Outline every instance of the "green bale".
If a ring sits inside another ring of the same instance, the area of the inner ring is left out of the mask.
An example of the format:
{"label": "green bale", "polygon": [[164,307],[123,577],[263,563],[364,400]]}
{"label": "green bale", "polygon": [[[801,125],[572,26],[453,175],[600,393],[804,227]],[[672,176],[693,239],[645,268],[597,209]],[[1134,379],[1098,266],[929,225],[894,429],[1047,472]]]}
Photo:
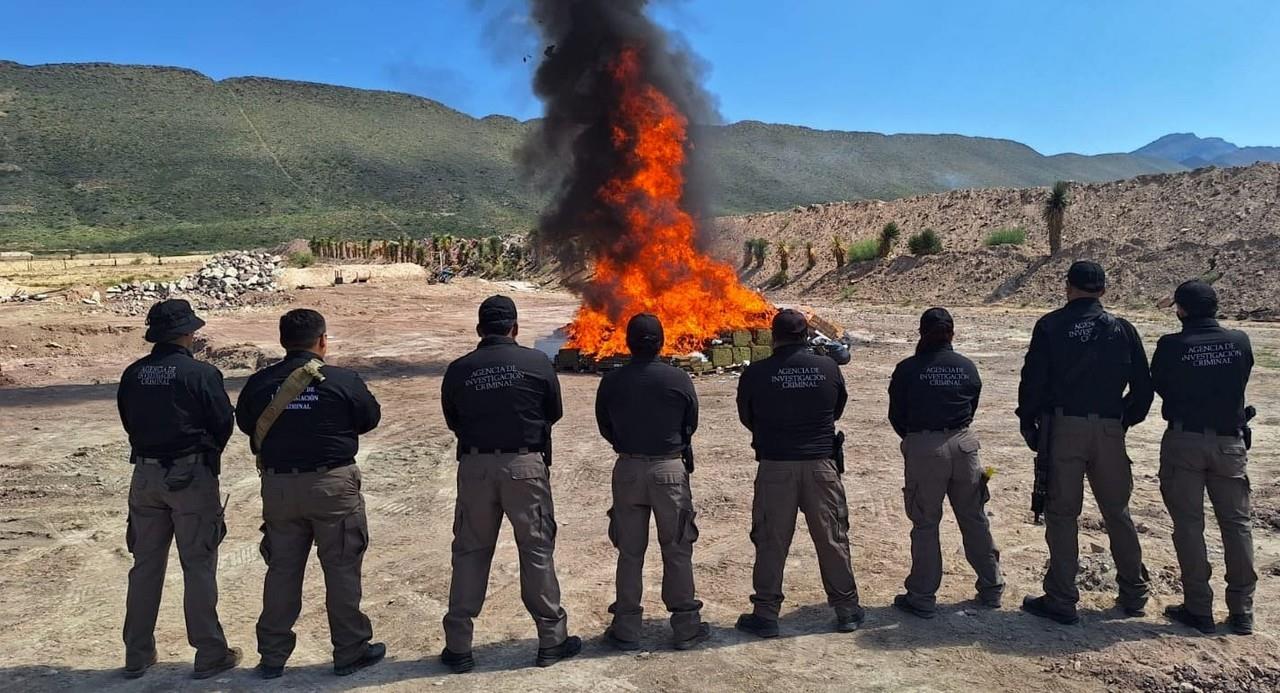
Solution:
{"label": "green bale", "polygon": [[728,346],[718,345],[711,348],[710,353],[711,365],[716,368],[726,368],[733,364],[734,357],[733,348]]}
{"label": "green bale", "polygon": [[773,343],[771,330],[768,328],[757,328],[755,331],[755,344],[759,346],[767,346],[771,347]]}
{"label": "green bale", "polygon": [[578,368],[580,362],[581,354],[580,350],[566,348],[559,350],[555,359],[555,367],[559,370],[574,370]]}
{"label": "green bale", "polygon": [[732,335],[733,339],[733,345],[735,348],[748,347],[752,346],[752,333],[748,330],[735,330]]}
{"label": "green bale", "polygon": [[748,346],[735,346],[733,349],[733,362],[736,364],[740,364],[751,360],[752,356],[752,347]]}
{"label": "green bale", "polygon": [[770,357],[773,352],[772,347],[767,345],[758,345],[751,348],[751,361],[756,362]]}

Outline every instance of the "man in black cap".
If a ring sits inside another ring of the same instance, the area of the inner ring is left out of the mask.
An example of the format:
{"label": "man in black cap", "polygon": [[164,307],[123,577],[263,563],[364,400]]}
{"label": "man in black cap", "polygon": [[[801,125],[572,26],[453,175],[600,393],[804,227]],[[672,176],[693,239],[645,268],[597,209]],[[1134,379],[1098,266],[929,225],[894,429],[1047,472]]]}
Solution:
{"label": "man in black cap", "polygon": [[1245,393],[1254,361],[1249,338],[1243,331],[1223,329],[1216,320],[1218,301],[1215,290],[1206,283],[1195,279],[1178,286],[1174,299],[1183,331],[1160,338],[1152,360],[1152,379],[1163,401],[1162,415],[1169,425],[1161,443],[1160,488],[1174,525],[1173,539],[1180,566],[1184,599],[1183,604],[1166,608],[1167,617],[1206,633],[1214,633],[1213,594],[1209,582],[1211,572],[1204,539],[1204,496],[1207,489],[1221,533],[1226,570],[1226,597],[1231,631],[1245,636],[1253,633],[1253,597],[1257,583],[1250,519],[1250,487],[1247,473],[1246,404]]}
{"label": "man in black cap", "polygon": [[314,542],[325,580],[325,597],[335,674],[345,676],[379,662],[386,654],[385,644],[372,642],[371,622],[361,610],[363,557],[370,541],[359,468],[355,465],[359,436],[372,431],[380,421],[380,405],[356,372],[323,363],[327,352],[326,322],[320,312],[297,308],[280,317],[280,342],[286,351],[285,359],[250,376],[239,398],[236,412],[238,427],[248,435],[260,466],[263,513],[261,553],[267,565],[263,596],[263,609],[256,626],[260,662],[256,670],[263,679],[280,678],[297,642],[293,628],[301,610],[303,575]]}
{"label": "man in black cap", "polygon": [[780,311],[773,320],[772,331],[775,348],[772,356],[749,365],[739,380],[737,402],[741,422],[751,433],[758,466],[753,499],[751,539],[757,550],[753,575],[753,613],[740,616],[736,628],[763,638],[777,637],[781,604],[783,573],[794,531],[797,510],[803,511],[816,551],[828,603],[836,612],[835,628],[842,633],[857,630],[864,618],[851,565],[848,532],[848,505],[837,462],[838,437],[834,423],[842,416],[848,395],[840,369],[832,359],[811,353],[807,347],[808,325],[804,314],[789,309]]}
{"label": "man in black cap", "polygon": [[936,592],[941,583],[943,569],[939,533],[944,498],[949,498],[964,541],[965,556],[977,575],[977,601],[988,608],[999,608],[1004,585],[998,554],[984,506],[990,498],[986,474],[979,462],[979,441],[969,427],[976,413],[982,386],[977,368],[973,362],[953,350],[954,321],[945,308],[931,308],[921,316],[916,354],[897,365],[889,387],[889,421],[903,441],[901,447],[905,462],[904,502],[911,523],[912,569],[905,582],[906,593],[895,596],[895,607],[925,619],[936,616]]}
{"label": "man in black cap", "polygon": [[1106,289],[1104,268],[1091,261],[1076,261],[1069,269],[1066,287],[1068,305],[1041,318],[1035,326],[1022,371],[1017,412],[1023,437],[1032,451],[1040,447],[1043,427],[1048,426],[1051,468],[1045,512],[1045,533],[1050,555],[1043,596],[1024,598],[1024,611],[1069,625],[1078,622],[1078,518],[1082,510],[1084,480],[1087,476],[1108,533],[1119,586],[1118,605],[1126,616],[1142,616],[1149,594],[1149,578],[1128,506],[1132,490],[1131,464],[1125,448],[1126,431],[1146,418],[1154,397],[1145,350],[1137,330],[1128,322],[1105,311],[1100,300]]}
{"label": "man in black cap", "polygon": [[196,649],[194,678],[205,679],[238,665],[242,651],[228,647],[217,613],[218,589],[216,574],[218,547],[226,533],[219,488],[220,456],[232,433],[233,411],[218,368],[192,359],[193,334],[205,325],[185,300],[172,299],[155,304],[148,313],[145,340],[156,345],[150,354],[127,367],[121,378],[117,395],[120,417],[131,444],[132,475],[126,544],[135,561],[129,573],[124,636],[126,677],[140,678],[157,659],[154,634],[171,542],[176,539],[184,580],[184,610],[189,644]]}
{"label": "man in black cap", "polygon": [[448,365],[442,384],[442,405],[446,423],[458,438],[458,471],[449,609],[443,620],[446,642],[440,661],[459,674],[475,668],[472,652],[473,621],[483,608],[491,564],[503,515],[509,519],[518,549],[522,600],[535,622],[539,644],[535,663],[543,668],[581,652],[581,638],[569,635],[553,558],[557,530],[550,483],[551,427],[563,414],[559,381],[549,360],[543,353],[517,345],[518,319],[515,303],[507,296],[492,296],[479,307],[477,333],[482,338],[477,349]]}
{"label": "man in black cap", "polygon": [[651,512],[656,524],[663,562],[662,598],[670,613],[675,647],[679,650],[691,649],[710,635],[709,625],[700,620],[701,603],[695,596],[692,560],[693,546],[698,536],[689,482],[692,469],[691,438],[698,425],[698,401],[690,376],[682,370],[656,360],[664,344],[663,328],[656,315],[638,314],[627,325],[627,343],[632,355],[629,363],[604,375],[596,395],[596,418],[601,434],[619,455],[611,477],[613,504],[609,514],[609,537],[619,552],[615,602],[609,609],[614,618],[605,638],[620,650],[637,650],[642,626],[643,563],[648,543]]}

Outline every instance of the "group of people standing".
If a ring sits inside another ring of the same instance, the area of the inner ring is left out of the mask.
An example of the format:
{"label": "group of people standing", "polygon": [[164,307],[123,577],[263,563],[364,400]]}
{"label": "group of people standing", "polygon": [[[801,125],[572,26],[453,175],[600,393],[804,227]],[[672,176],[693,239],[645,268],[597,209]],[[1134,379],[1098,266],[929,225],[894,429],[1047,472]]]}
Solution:
{"label": "group of people standing", "polygon": [[[304,567],[314,542],[324,574],[335,673],[346,675],[380,661],[386,653],[360,608],[360,566],[370,538],[355,458],[359,437],[379,424],[379,405],[355,372],[324,364],[327,342],[323,316],[306,309],[290,311],[279,322],[286,359],[251,376],[233,410],[217,369],[191,358],[192,334],[204,324],[182,300],[154,305],[147,322],[154,351],[125,371],[119,390],[120,413],[133,449],[128,544],[133,556],[125,628],[126,676],[140,677],[155,660],[154,628],[169,545],[176,538],[184,572],[188,637],[196,652],[195,677],[203,679],[238,665],[242,653],[228,646],[216,613],[216,549],[226,531],[218,488],[219,458],[235,423],[248,435],[262,475],[262,552],[268,571],[257,632],[260,676],[279,678],[294,647]],[[1051,460],[1044,520],[1051,561],[1042,596],[1025,598],[1022,609],[1065,624],[1077,623],[1078,533],[1086,476],[1106,523],[1119,584],[1118,606],[1126,616],[1143,616],[1150,584],[1128,505],[1133,483],[1124,432],[1144,419],[1158,391],[1169,428],[1161,445],[1160,488],[1171,515],[1185,601],[1164,611],[1169,618],[1207,633],[1216,630],[1203,532],[1206,488],[1223,532],[1230,630],[1252,633],[1253,562],[1245,452],[1248,441],[1244,394],[1253,360],[1246,334],[1218,326],[1216,293],[1204,282],[1185,282],[1174,296],[1183,331],[1161,338],[1150,367],[1136,329],[1102,309],[1106,275],[1098,264],[1078,261],[1067,274],[1067,305],[1037,322],[1023,368],[1017,415],[1025,441]],[[518,309],[508,297],[494,295],[478,308],[478,348],[448,366],[440,392],[445,421],[457,438],[458,466],[450,589],[440,661],[456,674],[473,670],[473,621],[483,606],[502,517],[510,521],[518,550],[522,599],[539,636],[535,664],[546,667],[581,652],[582,640],[569,632],[554,561],[557,526],[551,488],[552,428],[564,413],[559,381],[547,356],[518,344]],[[843,434],[836,430],[849,396],[836,361],[808,349],[806,317],[784,309],[773,318],[774,355],[747,366],[738,383],[737,409],[757,457],[750,535],[755,550],[750,611],[738,618],[736,628],[763,638],[778,636],[784,570],[799,512],[805,516],[837,632],[854,632],[864,620],[850,555],[848,506],[843,483]],[[608,534],[618,553],[615,599],[603,641],[623,651],[640,648],[644,560],[653,516],[663,564],[662,593],[676,649],[692,649],[712,636],[696,595],[692,557],[699,532],[690,486],[699,400],[688,373],[662,362],[663,328],[657,317],[641,313],[626,325],[630,362],[602,376],[594,407],[600,433],[616,451]],[[922,315],[916,353],[896,366],[889,387],[889,422],[902,439],[905,511],[911,522],[911,570],[893,606],[921,618],[933,618],[943,570],[938,530],[948,497],[963,536],[965,555],[977,575],[975,603],[999,609],[1005,585],[986,510],[990,472],[979,464],[980,442],[970,427],[983,389],[976,365],[953,349],[954,319],[944,308],[933,308]]]}

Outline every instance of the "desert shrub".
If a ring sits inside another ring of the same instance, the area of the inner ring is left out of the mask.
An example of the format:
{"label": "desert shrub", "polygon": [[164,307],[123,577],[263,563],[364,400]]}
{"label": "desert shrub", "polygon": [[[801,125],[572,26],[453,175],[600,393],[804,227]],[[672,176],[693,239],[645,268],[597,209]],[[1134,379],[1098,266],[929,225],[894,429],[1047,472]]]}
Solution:
{"label": "desert shrub", "polygon": [[943,249],[940,237],[931,229],[927,229],[917,234],[912,235],[908,240],[908,248],[912,255],[923,256],[941,253]]}
{"label": "desert shrub", "polygon": [[287,259],[287,263],[289,267],[298,268],[304,268],[309,267],[315,264],[315,256],[310,252],[294,252],[289,255]]}
{"label": "desert shrub", "polygon": [[989,247],[1005,245],[1021,245],[1026,242],[1027,234],[1025,229],[1021,227],[1012,227],[996,230],[989,234],[984,241],[984,244]]}
{"label": "desert shrub", "polygon": [[888,222],[882,229],[879,235],[879,240],[877,248],[877,256],[881,258],[888,257],[894,245],[902,233],[895,222]]}
{"label": "desert shrub", "polygon": [[879,242],[875,239],[865,239],[863,240],[854,242],[849,245],[846,252],[847,257],[847,261],[853,263],[870,261],[879,257]]}

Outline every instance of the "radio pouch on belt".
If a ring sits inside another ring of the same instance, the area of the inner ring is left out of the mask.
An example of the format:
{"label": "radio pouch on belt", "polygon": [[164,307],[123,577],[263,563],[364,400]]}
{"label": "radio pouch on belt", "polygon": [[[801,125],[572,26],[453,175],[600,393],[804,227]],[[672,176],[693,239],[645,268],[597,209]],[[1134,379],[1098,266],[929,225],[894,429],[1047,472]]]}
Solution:
{"label": "radio pouch on belt", "polygon": [[266,436],[283,411],[314,382],[323,382],[325,379],[321,371],[324,363],[317,359],[313,359],[292,372],[285,380],[257,421],[253,437],[253,446],[256,451],[255,464],[260,476],[263,472],[261,447]]}

